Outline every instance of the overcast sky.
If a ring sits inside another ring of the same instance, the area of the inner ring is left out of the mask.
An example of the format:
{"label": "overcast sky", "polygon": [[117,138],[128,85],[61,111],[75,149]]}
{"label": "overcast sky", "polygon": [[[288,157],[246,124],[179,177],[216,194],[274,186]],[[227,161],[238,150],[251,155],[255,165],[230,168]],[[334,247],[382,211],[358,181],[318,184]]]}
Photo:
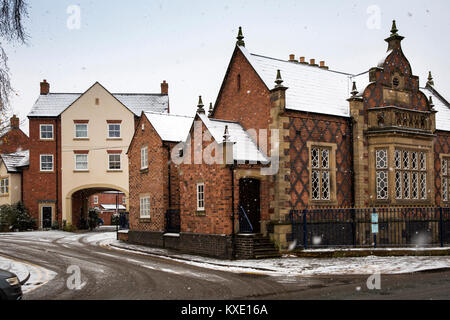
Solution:
{"label": "overcast sky", "polygon": [[[54,0],[28,0],[30,8],[26,27],[30,37],[28,45],[7,47],[15,94],[12,105],[14,113],[24,120],[39,94],[39,82],[46,78],[51,85],[51,92],[84,92],[97,80],[113,93],[159,93],[161,80],[168,80],[171,112],[182,114],[194,114],[199,94],[206,105],[215,101],[235,45],[238,27],[243,26],[246,47],[250,52],[287,60],[290,53],[324,61],[333,70],[355,73],[363,72],[376,65],[388,48],[384,40],[389,34],[392,19],[396,19],[400,35],[404,35],[403,50],[412,65],[413,73],[420,77],[421,85],[425,84],[428,70],[432,71],[437,87],[445,97],[450,98],[450,40],[450,0],[414,1],[302,1],[298,0],[268,1],[204,1],[84,0],[76,1]],[[28,132],[28,123],[22,128]]]}

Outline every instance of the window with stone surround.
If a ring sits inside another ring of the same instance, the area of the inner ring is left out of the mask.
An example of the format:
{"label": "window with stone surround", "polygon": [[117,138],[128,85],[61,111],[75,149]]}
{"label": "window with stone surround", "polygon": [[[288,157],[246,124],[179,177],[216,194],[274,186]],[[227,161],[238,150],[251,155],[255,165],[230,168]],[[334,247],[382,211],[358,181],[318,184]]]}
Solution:
{"label": "window with stone surround", "polygon": [[395,186],[395,197],[399,200],[427,200],[427,153],[413,150],[406,150],[396,149],[394,153]]}
{"label": "window with stone surround", "polygon": [[441,159],[441,165],[442,185],[442,200],[445,202],[450,202],[450,197],[449,193],[450,187],[450,167],[449,169],[450,163],[450,157],[445,157]]}
{"label": "window with stone surround", "polygon": [[322,200],[329,201],[331,198],[331,177],[330,172],[331,170],[330,161],[331,163],[330,156],[331,151],[330,148],[314,146],[311,149],[311,200]]}
{"label": "window with stone surround", "polygon": [[388,172],[389,174],[388,167],[388,149],[377,149],[376,152],[376,194],[378,200],[386,200],[389,198],[388,189]]}

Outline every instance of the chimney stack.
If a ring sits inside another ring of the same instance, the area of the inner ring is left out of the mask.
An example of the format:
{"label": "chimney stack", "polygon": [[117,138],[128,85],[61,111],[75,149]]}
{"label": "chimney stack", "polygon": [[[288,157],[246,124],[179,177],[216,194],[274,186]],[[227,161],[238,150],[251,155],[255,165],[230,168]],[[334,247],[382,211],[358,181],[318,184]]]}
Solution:
{"label": "chimney stack", "polygon": [[161,94],[166,95],[168,95],[168,83],[164,80],[161,84]]}
{"label": "chimney stack", "polygon": [[14,114],[12,118],[10,118],[10,125],[12,129],[18,129],[20,125],[19,122],[19,118],[15,116]]}
{"label": "chimney stack", "polygon": [[289,62],[296,62],[295,57],[295,55],[294,54],[290,54],[289,57]]}
{"label": "chimney stack", "polygon": [[300,57],[300,63],[303,64],[307,64],[309,63],[305,61],[305,57]]}
{"label": "chimney stack", "polygon": [[325,61],[320,61],[320,67],[319,65],[320,68],[328,70],[329,68],[329,67],[325,65]]}
{"label": "chimney stack", "polygon": [[44,79],[43,82],[40,83],[40,94],[43,95],[48,95],[50,91],[50,85],[47,81],[47,80]]}

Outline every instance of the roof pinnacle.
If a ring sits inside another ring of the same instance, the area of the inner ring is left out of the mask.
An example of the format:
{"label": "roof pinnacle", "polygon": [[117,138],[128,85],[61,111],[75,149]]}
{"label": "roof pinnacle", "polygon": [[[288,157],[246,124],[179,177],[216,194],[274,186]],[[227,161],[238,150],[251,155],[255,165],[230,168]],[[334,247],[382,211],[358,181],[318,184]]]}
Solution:
{"label": "roof pinnacle", "polygon": [[396,33],[400,30],[398,30],[396,24],[396,20],[393,20],[391,31],[391,36],[394,35],[399,35]]}
{"label": "roof pinnacle", "polygon": [[275,81],[276,85],[275,88],[277,88],[282,87],[283,79],[282,79],[280,70],[278,68],[277,73],[276,79]]}
{"label": "roof pinnacle", "polygon": [[431,71],[429,71],[428,80],[426,85],[429,86],[434,86],[434,81],[432,76]]}
{"label": "roof pinnacle", "polygon": [[242,28],[240,25],[239,29],[237,39],[236,45],[239,46],[245,47],[244,37],[243,35]]}
{"label": "roof pinnacle", "polygon": [[197,113],[202,114],[206,113],[205,112],[204,107],[203,109],[204,105],[202,101],[202,97],[200,95],[199,97],[199,101],[197,107]]}

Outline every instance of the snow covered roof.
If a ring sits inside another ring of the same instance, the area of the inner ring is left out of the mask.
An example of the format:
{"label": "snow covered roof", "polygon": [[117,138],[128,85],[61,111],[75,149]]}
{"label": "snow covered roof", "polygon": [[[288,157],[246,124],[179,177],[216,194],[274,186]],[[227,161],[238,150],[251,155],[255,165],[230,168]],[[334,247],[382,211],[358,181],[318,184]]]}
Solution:
{"label": "snow covered roof", "polygon": [[[113,93],[112,95],[137,116],[140,116],[142,112],[168,112],[169,100],[168,95],[156,94],[137,94]],[[40,95],[27,117],[57,117],[66,109],[74,103],[82,94],[80,93],[50,93],[46,95]]]}
{"label": "snow covered roof", "polygon": [[29,150],[25,150],[27,151],[20,151],[15,153],[7,154],[1,154],[0,156],[2,159],[8,172],[20,172],[19,168],[30,165],[29,164]]}
{"label": "snow covered roof", "polygon": [[217,143],[222,143],[226,124],[228,126],[229,134],[229,141],[234,142],[233,151],[234,160],[241,161],[268,162],[268,158],[259,150],[253,139],[244,129],[239,123],[235,122],[208,118],[205,114],[198,114],[198,115]]}
{"label": "snow covered roof", "polygon": [[126,210],[126,207],[120,204],[117,207],[116,204],[100,204],[100,205],[104,210],[108,210],[108,211],[112,210],[116,210],[116,206],[118,209],[119,210]]}
{"label": "snow covered roof", "polygon": [[238,47],[269,89],[274,89],[277,70],[281,71],[283,81],[283,86],[288,87],[286,94],[286,109],[349,117],[349,105],[347,100],[350,96],[352,85],[352,75],[350,74],[328,70],[313,66],[276,59],[249,53],[245,47],[239,46]]}
{"label": "snow covered roof", "polygon": [[440,96],[434,88],[424,87],[419,89],[428,97],[432,96],[433,101],[434,105],[434,109],[437,111],[436,116],[436,130],[450,131],[450,104],[444,99]]}
{"label": "snow covered roof", "polygon": [[171,114],[153,113],[146,112],[145,115],[152,125],[157,132],[160,137],[163,141],[179,142],[185,140],[188,134],[193,122],[193,117],[178,115]]}

